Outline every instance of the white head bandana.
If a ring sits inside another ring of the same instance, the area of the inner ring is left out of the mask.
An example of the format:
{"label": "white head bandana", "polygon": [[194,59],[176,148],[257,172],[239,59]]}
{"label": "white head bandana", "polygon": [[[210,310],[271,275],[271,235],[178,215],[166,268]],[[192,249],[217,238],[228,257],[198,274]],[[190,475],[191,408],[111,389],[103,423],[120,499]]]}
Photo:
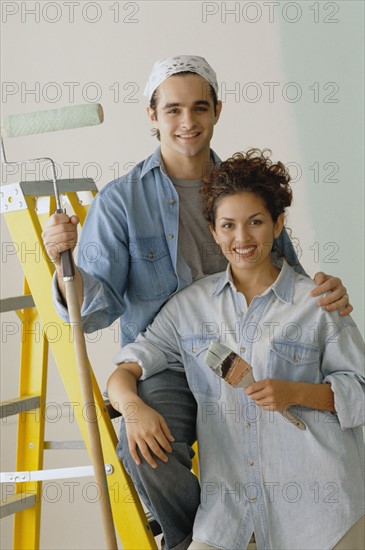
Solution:
{"label": "white head bandana", "polygon": [[157,87],[165,80],[171,76],[180,72],[189,71],[199,75],[209,82],[215,91],[216,95],[218,95],[218,86],[216,74],[214,71],[203,57],[197,56],[182,55],[158,60],[154,65],[145,88],[144,94],[148,99],[149,102],[153,94]]}

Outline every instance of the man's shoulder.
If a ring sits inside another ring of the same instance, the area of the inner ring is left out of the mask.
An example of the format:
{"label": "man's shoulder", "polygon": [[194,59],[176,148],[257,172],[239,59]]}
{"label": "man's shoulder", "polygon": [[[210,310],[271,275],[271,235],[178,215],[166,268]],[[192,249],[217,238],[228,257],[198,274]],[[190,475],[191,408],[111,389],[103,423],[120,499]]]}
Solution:
{"label": "man's shoulder", "polygon": [[318,286],[316,284],[311,278],[295,272],[293,268],[289,268],[293,270],[293,275],[295,284],[294,287],[293,303],[300,313],[300,315],[310,317],[315,321],[328,326],[337,327],[338,331],[347,326],[356,326],[350,315],[343,317],[339,314],[339,310],[329,311],[322,307],[318,307],[317,303],[319,299],[324,297],[329,294],[328,292],[318,296],[314,297],[311,296],[311,291]]}
{"label": "man's shoulder", "polygon": [[130,188],[132,184],[138,183],[141,179],[142,170],[146,160],[144,160],[136,164],[126,173],[114,179],[105,185],[101,191],[100,190],[100,195],[105,198],[114,192],[123,192],[124,189]]}
{"label": "man's shoulder", "polygon": [[159,160],[156,152],[138,163],[127,163],[125,166],[131,167],[129,171],[107,183],[99,193],[102,199],[112,198],[116,194],[120,196],[120,194],[129,193],[140,183],[144,181],[146,175],[146,180],[148,180],[148,176],[153,168],[159,167]]}

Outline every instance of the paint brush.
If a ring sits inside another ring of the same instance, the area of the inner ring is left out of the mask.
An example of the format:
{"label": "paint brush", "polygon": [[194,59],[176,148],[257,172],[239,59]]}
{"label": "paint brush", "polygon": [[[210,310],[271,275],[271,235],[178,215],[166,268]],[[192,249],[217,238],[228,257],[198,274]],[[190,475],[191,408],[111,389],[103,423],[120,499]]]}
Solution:
{"label": "paint brush", "polygon": [[[230,349],[219,342],[212,342],[205,356],[204,361],[217,375],[234,388],[240,388],[245,389],[255,382],[252,366]],[[306,425],[289,411],[278,411],[291,423],[299,429],[306,430]]]}

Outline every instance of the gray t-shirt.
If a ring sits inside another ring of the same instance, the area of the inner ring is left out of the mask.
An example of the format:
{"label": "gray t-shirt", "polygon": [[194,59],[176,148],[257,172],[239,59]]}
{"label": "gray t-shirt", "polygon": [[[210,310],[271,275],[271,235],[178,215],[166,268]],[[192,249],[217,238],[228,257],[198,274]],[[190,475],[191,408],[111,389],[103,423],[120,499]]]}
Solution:
{"label": "gray t-shirt", "polygon": [[182,180],[169,176],[179,196],[179,226],[178,249],[191,269],[193,280],[199,279],[206,275],[216,273],[225,269],[227,262],[220,250],[220,248],[215,242],[202,212],[202,200],[199,194],[199,190],[202,184],[202,180]]}

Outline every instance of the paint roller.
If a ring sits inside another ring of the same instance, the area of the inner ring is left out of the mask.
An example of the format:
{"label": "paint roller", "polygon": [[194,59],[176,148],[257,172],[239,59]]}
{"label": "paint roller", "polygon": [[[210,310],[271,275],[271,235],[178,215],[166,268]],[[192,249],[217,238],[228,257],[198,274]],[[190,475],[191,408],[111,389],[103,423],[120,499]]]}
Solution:
{"label": "paint roller", "polygon": [[[88,420],[87,424],[91,454],[96,480],[101,491],[101,497],[100,501],[106,547],[109,550],[118,550],[112,515],[99,430],[97,420],[97,414],[93,392],[90,368],[82,326],[80,310],[75,282],[75,270],[71,249],[61,253],[62,272],[66,290],[66,298],[69,312],[70,324],[73,328],[76,358],[81,389],[84,405],[88,407]],[[1,147],[2,163],[10,165],[18,165],[29,162],[38,162],[49,161],[52,166],[52,177],[57,208],[55,213],[62,213],[66,210],[62,209],[57,184],[56,170],[54,161],[48,157],[9,162],[6,160],[3,137],[9,138],[83,127],[96,125],[103,122],[103,110],[101,104],[89,104],[87,105],[77,105],[44,111],[10,115],[3,118],[1,122]]]}
{"label": "paint roller", "polygon": [[[57,177],[55,163],[52,159],[48,157],[29,159],[21,161],[14,161],[10,162],[6,160],[3,137],[8,137],[10,138],[83,127],[95,125],[102,123],[104,119],[103,109],[101,104],[81,104],[55,109],[18,114],[12,114],[5,117],[1,120],[1,151],[2,163],[8,165],[18,165],[33,162],[50,162],[52,169],[52,179],[57,208],[55,213],[63,213],[64,210],[61,205],[57,183]],[[71,251],[69,250],[61,254],[62,269],[63,277],[75,277],[75,271]]]}

